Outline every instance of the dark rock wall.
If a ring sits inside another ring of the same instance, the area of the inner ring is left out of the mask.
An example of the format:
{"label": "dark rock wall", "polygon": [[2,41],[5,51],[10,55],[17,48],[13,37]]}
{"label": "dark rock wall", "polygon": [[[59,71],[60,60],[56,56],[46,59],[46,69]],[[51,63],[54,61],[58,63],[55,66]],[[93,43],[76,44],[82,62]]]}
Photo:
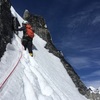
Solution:
{"label": "dark rock wall", "polygon": [[12,32],[12,20],[10,8],[11,6],[10,2],[7,0],[0,0],[0,58],[1,58],[6,48],[7,43],[11,42],[11,39],[13,35]]}
{"label": "dark rock wall", "polygon": [[[30,14],[27,10],[27,14],[25,11],[24,15],[24,19],[29,21],[33,27],[35,31],[35,33],[39,35],[42,39],[44,39],[47,43],[45,47],[45,48],[49,50],[49,52],[53,53],[55,56],[59,57],[66,70],[72,79],[78,89],[80,93],[86,96],[87,96],[88,93],[87,88],[81,80],[80,78],[74,70],[72,66],[66,61],[62,53],[58,50],[57,49],[53,44],[50,34],[50,33],[46,27],[45,26],[45,20],[40,16]],[[28,17],[25,17],[26,16]]]}

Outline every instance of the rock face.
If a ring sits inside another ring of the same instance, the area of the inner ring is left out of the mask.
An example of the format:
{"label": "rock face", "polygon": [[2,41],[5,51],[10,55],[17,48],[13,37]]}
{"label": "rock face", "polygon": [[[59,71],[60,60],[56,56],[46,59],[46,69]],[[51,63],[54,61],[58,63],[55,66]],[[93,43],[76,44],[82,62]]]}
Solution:
{"label": "rock face", "polygon": [[7,0],[0,0],[0,58],[1,58],[6,48],[7,43],[11,42],[11,39],[13,35],[11,34],[13,33],[12,30],[12,26],[11,22],[12,24],[12,19],[11,15],[10,6],[11,6],[9,1]]}
{"label": "rock face", "polygon": [[95,87],[90,86],[89,88],[90,94],[89,96],[90,100],[100,100],[100,87],[97,89],[93,88]]}
{"label": "rock face", "polygon": [[[42,39],[46,41],[47,43],[45,47],[45,48],[49,50],[49,52],[53,53],[55,56],[59,57],[66,70],[72,79],[78,89],[80,93],[88,97],[89,91],[87,91],[87,88],[84,84],[80,79],[80,78],[69,63],[66,61],[62,53],[58,50],[57,49],[53,44],[52,41],[50,34],[50,33],[47,28],[45,23],[45,19],[44,21],[43,17],[31,14],[27,11],[25,11],[24,14],[24,19],[29,21],[33,27],[35,31],[35,33],[39,35]],[[26,16],[28,17],[25,17]]]}

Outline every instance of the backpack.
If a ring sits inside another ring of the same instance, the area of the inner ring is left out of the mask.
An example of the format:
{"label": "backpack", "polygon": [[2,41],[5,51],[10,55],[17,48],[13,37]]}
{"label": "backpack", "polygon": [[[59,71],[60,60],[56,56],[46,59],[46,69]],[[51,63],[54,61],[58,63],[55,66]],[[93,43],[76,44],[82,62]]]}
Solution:
{"label": "backpack", "polygon": [[33,38],[34,36],[34,32],[31,25],[30,24],[26,24],[26,33],[29,37]]}

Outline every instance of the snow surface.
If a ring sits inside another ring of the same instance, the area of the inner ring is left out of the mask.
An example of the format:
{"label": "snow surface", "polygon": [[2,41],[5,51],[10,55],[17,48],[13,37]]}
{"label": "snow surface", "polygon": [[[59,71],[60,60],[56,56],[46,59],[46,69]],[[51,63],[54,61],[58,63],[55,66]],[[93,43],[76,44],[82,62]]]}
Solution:
{"label": "snow surface", "polygon": [[[60,61],[60,59],[55,56],[51,53],[49,53],[47,49],[44,48],[46,42],[40,38],[40,37],[35,34],[35,36],[33,40],[34,47],[33,48],[34,57],[31,57],[28,52],[28,50],[25,51],[21,43],[21,39],[16,35],[15,34],[12,40],[12,44],[8,44],[6,50],[6,51],[1,59],[0,66],[0,100],[88,100],[78,92],[78,90],[75,86],[70,77],[64,68],[64,67]],[[16,12],[13,7],[11,7],[11,11],[15,14],[21,24],[23,20]],[[19,32],[19,35],[23,33],[21,32]]]}

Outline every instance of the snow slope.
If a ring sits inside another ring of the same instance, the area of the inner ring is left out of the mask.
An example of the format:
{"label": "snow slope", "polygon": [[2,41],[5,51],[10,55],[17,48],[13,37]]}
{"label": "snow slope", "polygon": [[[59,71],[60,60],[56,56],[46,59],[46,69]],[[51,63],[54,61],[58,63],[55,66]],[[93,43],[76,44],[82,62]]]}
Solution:
{"label": "snow slope", "polygon": [[[85,97],[80,94],[72,81],[70,77],[64,68],[59,58],[58,58],[51,53],[49,53],[47,49],[44,48],[46,42],[40,38],[40,37],[35,34],[35,36],[33,40],[34,47],[33,48],[34,57],[31,57],[26,49],[26,51],[25,51],[21,43],[21,39],[20,39],[22,32],[19,33],[19,37],[17,36],[15,34],[12,40],[12,44],[8,44],[6,50],[3,57],[1,58],[0,67],[0,100],[87,100]],[[11,10],[13,14],[14,12],[15,14],[15,15],[22,24],[23,19],[16,13],[12,6]]]}

